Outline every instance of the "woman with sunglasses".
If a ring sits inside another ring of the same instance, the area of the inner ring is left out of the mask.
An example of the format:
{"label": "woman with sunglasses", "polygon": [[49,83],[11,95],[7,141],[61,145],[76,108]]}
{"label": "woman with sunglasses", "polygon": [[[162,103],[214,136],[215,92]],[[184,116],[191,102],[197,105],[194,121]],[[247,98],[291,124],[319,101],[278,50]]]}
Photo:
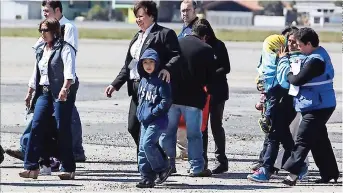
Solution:
{"label": "woman with sunglasses", "polygon": [[[71,117],[74,104],[79,83],[75,73],[75,52],[72,47],[61,39],[61,34],[59,21],[53,18],[47,18],[40,23],[39,30],[45,43],[36,51],[36,64],[35,62],[33,73],[29,82],[29,86],[26,98],[25,97],[26,106],[30,108],[30,102],[32,98],[32,93],[35,92],[34,102],[34,114],[32,124],[32,129],[27,144],[27,149],[25,153],[24,166],[25,170],[19,173],[19,177],[37,179],[39,172],[39,166],[38,162],[40,157],[47,158],[49,151],[46,151],[46,145],[44,141],[51,132],[48,128],[49,117],[54,113],[57,125],[59,155],[62,162],[61,174],[57,176],[62,180],[69,180],[74,179],[76,166],[72,150],[71,123]],[[50,167],[49,161],[43,165]]]}

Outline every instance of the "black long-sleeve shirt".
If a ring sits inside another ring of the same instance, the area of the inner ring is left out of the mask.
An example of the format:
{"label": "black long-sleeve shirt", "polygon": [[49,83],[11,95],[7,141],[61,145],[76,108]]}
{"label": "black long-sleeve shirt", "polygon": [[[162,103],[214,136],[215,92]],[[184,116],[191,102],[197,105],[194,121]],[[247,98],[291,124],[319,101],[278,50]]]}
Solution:
{"label": "black long-sleeve shirt", "polygon": [[216,71],[214,78],[212,83],[208,85],[208,89],[211,93],[212,99],[213,102],[217,102],[221,103],[229,98],[229,90],[227,81],[226,74],[230,73],[231,70],[229,56],[225,45],[222,41],[218,39],[215,39],[208,43],[213,48],[215,56],[216,57],[214,63],[212,64]]}
{"label": "black long-sleeve shirt", "polygon": [[325,72],[325,62],[317,58],[313,58],[304,64],[305,67],[302,69],[300,71],[297,75],[293,75],[293,73],[292,72],[288,73],[287,77],[290,84],[297,86],[299,86],[303,85],[307,83],[314,78],[321,75]]}
{"label": "black long-sleeve shirt", "polygon": [[171,80],[173,95],[173,104],[185,105],[202,109],[204,108],[206,101],[207,94],[204,90],[204,87],[213,82],[215,75],[215,69],[213,65],[215,61],[214,58],[214,52],[212,48],[207,44],[201,41],[198,37],[194,36],[188,36],[179,39],[179,42],[183,58],[183,62],[180,66],[180,70],[178,73],[174,73]]}

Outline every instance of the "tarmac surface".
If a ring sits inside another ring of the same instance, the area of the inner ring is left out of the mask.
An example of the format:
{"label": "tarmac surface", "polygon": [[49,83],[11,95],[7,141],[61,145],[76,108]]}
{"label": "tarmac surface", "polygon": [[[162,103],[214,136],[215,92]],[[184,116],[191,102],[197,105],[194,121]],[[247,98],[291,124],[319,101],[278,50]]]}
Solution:
{"label": "tarmac surface", "polygon": [[[51,176],[41,176],[36,180],[21,179],[17,174],[23,169],[23,163],[8,156],[0,167],[1,171],[1,192],[17,191],[22,192],[67,192],[84,191],[88,192],[97,191],[116,191],[143,192],[139,189],[135,189],[135,185],[140,178],[137,172],[134,143],[127,131],[127,117],[130,99],[127,95],[125,84],[111,99],[107,99],[103,93],[105,88],[116,76],[124,63],[129,41],[91,40],[80,40],[77,61],[77,71],[80,81],[80,85],[76,105],[80,113],[83,127],[83,139],[87,158],[87,163],[78,163],[76,179],[72,181],[60,181],[55,173]],[[263,134],[257,126],[257,120],[260,116],[259,112],[255,110],[254,105],[259,100],[259,94],[255,88],[256,66],[258,62],[262,43],[225,42],[230,56],[232,72],[227,76],[230,89],[230,98],[226,103],[223,122],[226,133],[227,144],[226,148],[229,161],[229,172],[208,178],[193,178],[187,177],[188,162],[179,160],[177,165],[178,175],[169,177],[167,182],[155,189],[143,190],[149,192],[210,192],[225,191],[289,192],[308,192],[319,191],[342,192],[342,178],[339,179],[339,184],[317,185],[312,181],[320,176],[311,156],[310,159],[310,172],[308,180],[299,183],[294,187],[289,188],[280,183],[287,173],[283,171],[279,176],[273,176],[269,183],[252,183],[245,178],[251,171],[251,163],[256,160],[262,146]],[[19,138],[25,127],[24,114],[25,110],[24,99],[27,89],[27,84],[32,72],[35,59],[31,46],[37,41],[32,38],[1,38],[1,145],[5,148],[15,149],[19,147]],[[335,70],[334,84],[336,92],[338,105],[328,124],[329,136],[341,171],[342,168],[342,44],[321,44],[329,51]],[[211,131],[209,137],[209,148],[210,168],[214,167],[214,146]]]}

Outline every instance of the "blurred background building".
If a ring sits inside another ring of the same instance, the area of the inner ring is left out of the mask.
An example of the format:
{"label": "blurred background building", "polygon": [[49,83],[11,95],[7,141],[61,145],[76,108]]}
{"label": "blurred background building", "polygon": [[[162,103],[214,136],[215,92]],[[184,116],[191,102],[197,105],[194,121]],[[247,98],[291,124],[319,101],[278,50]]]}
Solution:
{"label": "blurred background building", "polygon": [[[207,18],[213,25],[255,26],[284,26],[289,24],[311,26],[342,26],[342,1],[251,1],[233,0],[231,1],[197,1],[198,5],[197,11],[199,16]],[[135,1],[120,0],[104,1],[63,1],[63,12],[66,17],[71,20],[86,21],[104,21],[134,23],[135,19],[132,10]],[[1,0],[1,19],[10,20],[25,20],[42,19],[41,6],[41,1],[33,0],[22,1],[14,0]],[[156,1],[159,8],[159,13],[158,22],[181,22],[179,9],[181,1]]]}

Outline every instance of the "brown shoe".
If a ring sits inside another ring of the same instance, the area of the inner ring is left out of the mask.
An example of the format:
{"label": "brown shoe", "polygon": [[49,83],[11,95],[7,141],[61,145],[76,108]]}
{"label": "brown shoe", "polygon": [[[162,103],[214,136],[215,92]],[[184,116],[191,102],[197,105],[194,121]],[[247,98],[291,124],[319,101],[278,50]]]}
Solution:
{"label": "brown shoe", "polygon": [[19,176],[23,178],[29,178],[36,179],[38,178],[39,170],[39,169],[35,170],[25,170],[19,173]]}
{"label": "brown shoe", "polygon": [[8,149],[4,151],[10,156],[13,157],[22,161],[24,161],[24,153],[23,155],[22,151],[18,150],[14,150]]}
{"label": "brown shoe", "polygon": [[63,172],[57,176],[62,180],[71,180],[75,179],[75,172]]}

